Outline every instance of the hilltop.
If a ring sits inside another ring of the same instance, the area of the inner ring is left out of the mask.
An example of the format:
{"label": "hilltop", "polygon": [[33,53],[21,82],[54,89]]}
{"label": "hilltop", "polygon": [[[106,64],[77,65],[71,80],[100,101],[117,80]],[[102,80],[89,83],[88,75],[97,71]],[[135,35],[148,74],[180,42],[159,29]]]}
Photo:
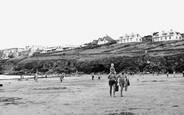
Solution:
{"label": "hilltop", "polygon": [[150,72],[159,72],[163,73],[167,71],[171,72],[173,71],[182,72],[184,67],[183,60],[184,62],[184,39],[179,41],[174,41],[152,42],[126,43],[127,44],[115,44],[93,45],[84,47],[65,51],[60,51],[35,55],[31,57],[5,60],[1,60],[1,65],[0,69],[2,74],[29,74],[33,73],[37,70],[42,73],[62,73],[60,72],[72,73],[78,71],[86,73],[99,72],[108,73],[110,65],[110,63],[114,63],[116,68],[117,72],[124,70],[124,71],[143,72],[141,71]]}

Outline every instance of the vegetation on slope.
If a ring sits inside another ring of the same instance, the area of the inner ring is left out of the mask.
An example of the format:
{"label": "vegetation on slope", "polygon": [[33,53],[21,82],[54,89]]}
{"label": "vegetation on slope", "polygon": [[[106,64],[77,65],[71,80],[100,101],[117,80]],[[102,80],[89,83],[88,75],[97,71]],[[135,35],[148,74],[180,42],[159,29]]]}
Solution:
{"label": "vegetation on slope", "polygon": [[0,73],[7,74],[28,74],[35,73],[37,70],[42,73],[63,73],[61,72],[69,73],[73,73],[77,71],[87,73],[96,72],[94,73],[100,72],[107,73],[109,72],[110,64],[114,63],[117,72],[123,71],[144,72],[157,72],[164,73],[168,71],[171,72],[175,71],[178,72],[182,72],[184,68],[184,40],[180,41],[156,42],[131,43],[125,44],[108,44],[99,46],[95,45],[82,48],[74,49],[73,50],[56,52],[48,53],[26,58],[18,59],[1,60]]}

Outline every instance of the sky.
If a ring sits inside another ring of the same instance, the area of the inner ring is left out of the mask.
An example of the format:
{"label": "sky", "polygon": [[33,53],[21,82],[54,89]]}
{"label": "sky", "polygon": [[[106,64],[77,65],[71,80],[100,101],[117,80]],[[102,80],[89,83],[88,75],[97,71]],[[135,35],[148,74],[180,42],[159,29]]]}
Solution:
{"label": "sky", "polygon": [[91,42],[91,41],[107,35],[115,39],[119,39],[119,37],[126,34],[137,33],[142,36],[151,34],[151,32],[160,31],[164,30],[169,32],[170,28],[179,32],[184,33],[184,18],[183,14],[184,8],[182,0],[0,0],[0,49],[15,48],[13,47],[23,48],[30,45],[51,46],[66,45],[79,45]]}

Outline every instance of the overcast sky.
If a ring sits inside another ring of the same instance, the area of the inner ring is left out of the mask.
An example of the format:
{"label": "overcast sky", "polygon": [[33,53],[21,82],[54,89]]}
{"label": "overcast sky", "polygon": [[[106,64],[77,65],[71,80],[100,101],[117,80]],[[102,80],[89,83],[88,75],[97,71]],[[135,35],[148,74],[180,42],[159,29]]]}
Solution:
{"label": "overcast sky", "polygon": [[78,45],[90,42],[95,39],[108,35],[117,40],[120,36],[131,33],[138,33],[142,36],[149,34],[155,31],[169,30],[172,29],[184,33],[184,6],[182,0],[0,0],[0,49],[3,49],[17,47],[24,47],[27,45],[33,45],[52,46],[68,44]]}

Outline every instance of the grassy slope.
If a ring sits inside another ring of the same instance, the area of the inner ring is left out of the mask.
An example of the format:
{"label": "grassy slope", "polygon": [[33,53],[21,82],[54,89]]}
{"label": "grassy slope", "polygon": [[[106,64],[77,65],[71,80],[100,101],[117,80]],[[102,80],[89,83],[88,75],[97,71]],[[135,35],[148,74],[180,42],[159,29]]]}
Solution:
{"label": "grassy slope", "polygon": [[63,51],[48,53],[39,55],[39,56],[32,57],[20,59],[13,59],[9,60],[10,62],[12,61],[15,63],[21,63],[30,62],[36,60],[51,60],[68,59],[87,60],[103,58],[103,57],[120,56],[129,56],[133,57],[145,53],[145,50],[147,50],[148,54],[152,56],[161,56],[170,55],[183,54],[184,52],[184,40],[180,41],[176,41],[158,42],[154,42],[134,43],[120,44],[104,45],[93,48],[87,48],[75,49],[67,51]]}
{"label": "grassy slope", "polygon": [[[14,59],[10,59],[5,61],[6,64],[2,64],[5,63],[1,60],[2,67],[7,71],[6,73],[13,71],[13,68],[17,65],[24,65],[28,63],[32,63],[34,67],[35,62],[39,65],[40,63],[49,64],[50,62],[54,64],[54,65],[58,65],[62,68],[68,67],[68,65],[70,65],[69,67],[75,69],[76,65],[75,67],[76,61],[81,67],[81,62],[82,64],[82,68],[90,69],[85,64],[92,66],[96,64],[103,63],[104,67],[108,65],[105,65],[115,61],[118,63],[126,64],[124,66],[133,64],[134,63],[130,61],[137,61],[140,59],[139,58],[145,54],[146,49],[148,53],[147,54],[152,57],[148,57],[153,59],[150,60],[152,61],[157,60],[161,61],[162,57],[165,56],[169,56],[170,58],[177,57],[181,58],[184,54],[184,40],[180,41],[176,41],[158,42],[153,42],[135,43],[119,44],[105,45],[89,47],[85,48],[75,49],[67,51],[61,51],[43,54],[41,54],[37,56],[25,58]],[[182,62],[176,61],[180,63]],[[129,61],[131,62],[126,62]],[[55,69],[50,69],[53,70]]]}

